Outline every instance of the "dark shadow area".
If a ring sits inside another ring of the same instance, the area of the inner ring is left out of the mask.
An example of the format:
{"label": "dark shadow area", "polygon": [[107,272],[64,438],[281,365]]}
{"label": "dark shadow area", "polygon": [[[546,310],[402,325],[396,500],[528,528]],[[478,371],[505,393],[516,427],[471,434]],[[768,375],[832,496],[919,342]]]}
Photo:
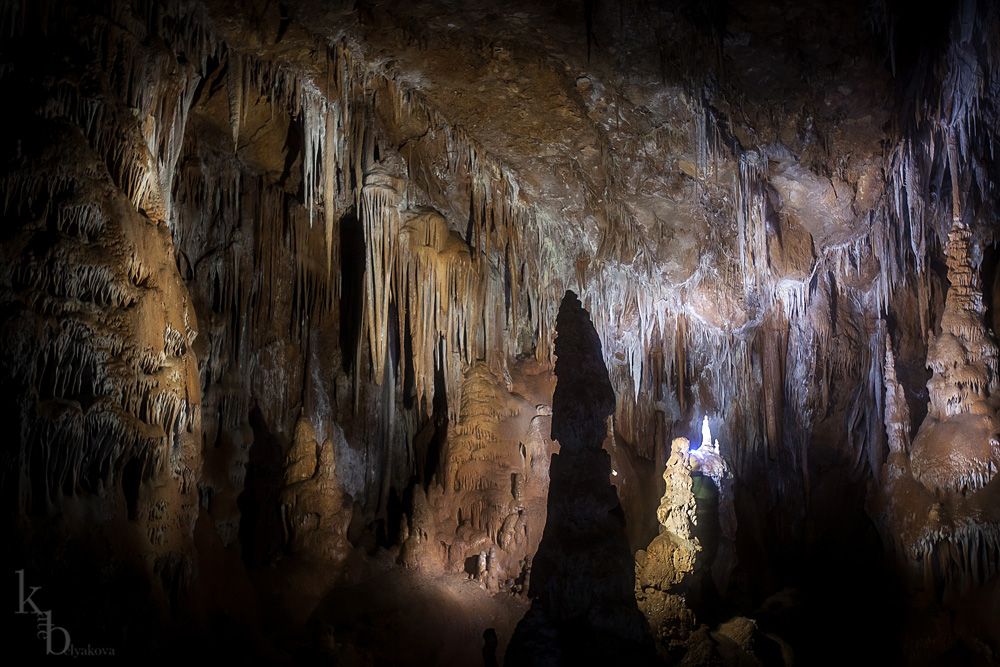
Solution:
{"label": "dark shadow area", "polygon": [[376,521],[376,546],[387,548],[399,543],[399,539],[401,523],[405,520],[404,513],[412,511],[412,503],[403,501],[396,487],[390,487],[384,518]]}
{"label": "dark shadow area", "polygon": [[352,207],[340,220],[338,225],[340,236],[339,242],[340,256],[341,294],[339,332],[343,368],[349,372],[354,370],[353,352],[357,347],[361,334],[364,298],[365,256],[366,249],[362,224]]}
{"label": "dark shadow area", "polygon": [[615,487],[610,483],[611,460],[602,445],[606,435],[605,419],[615,411],[615,397],[602,356],[600,340],[588,315],[573,292],[567,291],[557,316],[555,349],[557,385],[553,396],[552,437],[560,442],[560,452],[551,457],[547,520],[538,552],[534,557],[529,595],[533,605],[518,625],[507,650],[506,665],[650,664],[655,657],[646,619],[638,609],[634,595],[635,563],[626,539],[624,514]]}
{"label": "dark shadow area", "polygon": [[[434,395],[432,403],[432,415],[423,424],[414,438],[414,446],[415,462],[414,481],[429,489],[432,485],[440,464],[442,453],[447,441],[448,433],[448,409],[445,379],[442,369],[436,368],[434,372]],[[413,384],[411,380],[409,391],[413,391]],[[408,369],[412,368],[412,364],[406,364]],[[407,373],[412,379],[412,371]],[[404,392],[408,391],[404,384]]]}
{"label": "dark shadow area", "polygon": [[137,458],[133,456],[123,468],[121,478],[121,482],[123,494],[126,502],[127,516],[130,521],[136,520],[137,516],[137,508],[139,491],[141,480],[141,461]]}
{"label": "dark shadow area", "polygon": [[689,584],[686,600],[698,622],[714,628],[739,613],[726,598],[726,591],[718,591],[716,581],[712,574],[720,548],[720,542],[723,538],[720,517],[720,488],[711,476],[695,470],[692,474],[692,490],[695,500],[695,513],[696,521],[691,530],[692,536],[698,540],[701,550],[698,556],[698,573]]}
{"label": "dark shadow area", "polygon": [[[46,664],[49,660],[76,658],[73,652],[90,647],[101,650],[90,654],[101,659],[123,657],[127,659],[148,655],[151,642],[161,629],[154,599],[155,584],[151,585],[147,573],[133,564],[117,562],[116,567],[107,567],[111,557],[106,541],[109,535],[95,530],[93,535],[82,539],[56,542],[48,538],[34,541],[25,538],[9,556],[5,590],[11,611],[7,628],[8,648],[21,657],[13,662],[20,664]],[[55,559],[48,555],[57,547],[63,558]],[[33,613],[35,608],[48,616],[48,620]],[[44,633],[49,622],[52,629],[50,637]],[[24,613],[18,613],[23,598]]]}
{"label": "dark shadow area", "polygon": [[465,559],[464,563],[463,572],[471,577],[475,577],[478,573],[478,567],[479,555],[471,555]]}
{"label": "dark shadow area", "polygon": [[284,167],[280,179],[281,186],[285,188],[289,180],[293,182],[299,198],[303,198],[303,183],[294,166],[302,154],[304,139],[304,120],[301,114],[291,117],[288,132],[283,150],[285,157]]}
{"label": "dark shadow area", "polygon": [[269,430],[260,409],[256,407],[249,413],[249,421],[254,433],[254,442],[250,449],[244,491],[239,495],[237,502],[241,515],[238,537],[241,544],[244,563],[249,566],[269,565],[280,554],[284,539],[284,531],[280,513],[279,499],[283,481],[282,449],[276,438]]}
{"label": "dark shadow area", "polygon": [[[755,484],[742,481],[737,488],[739,576],[750,597],[740,600],[743,613],[755,619],[761,631],[779,636],[793,648],[798,665],[842,665],[858,660],[857,647],[865,646],[865,664],[895,665],[906,663],[897,639],[908,610],[899,582],[887,562],[878,533],[864,509],[866,482],[836,471],[849,469],[851,462],[837,458],[833,452],[816,449],[810,461],[810,478],[814,481],[809,498],[809,508],[799,520],[791,503],[780,497],[774,502],[767,478],[761,475]],[[785,530],[792,523],[795,530]]]}
{"label": "dark shadow area", "polygon": [[692,531],[693,535],[697,538],[702,549],[699,559],[704,566],[710,567],[714,560],[719,547],[719,542],[721,531],[719,516],[719,490],[714,480],[709,476],[695,471],[692,475],[692,490],[695,497],[697,522]]}

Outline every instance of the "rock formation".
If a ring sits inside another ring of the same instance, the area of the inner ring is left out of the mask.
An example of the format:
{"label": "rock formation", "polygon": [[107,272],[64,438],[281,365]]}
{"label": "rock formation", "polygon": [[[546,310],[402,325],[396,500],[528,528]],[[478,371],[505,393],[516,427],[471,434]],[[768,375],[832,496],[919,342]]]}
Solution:
{"label": "rock formation", "polygon": [[926,361],[933,374],[927,385],[929,398],[927,415],[909,447],[909,412],[898,382],[891,346],[887,347],[886,374],[886,422],[890,451],[883,476],[882,494],[878,499],[884,531],[895,546],[901,570],[909,573],[908,586],[924,593],[923,603],[931,606],[935,590],[942,589],[944,606],[955,609],[955,619],[947,628],[935,627],[928,641],[947,644],[950,632],[962,637],[976,621],[958,601],[985,584],[999,571],[1000,514],[997,510],[997,489],[991,483],[1000,464],[1000,425],[997,400],[997,348],[991,332],[984,325],[984,307],[979,274],[972,264],[974,245],[969,228],[956,215],[947,246],[948,287],[938,335],[931,334]]}
{"label": "rock formation", "polygon": [[591,659],[601,662],[623,661],[644,665],[652,660],[652,648],[643,619],[636,606],[632,578],[634,572],[624,530],[625,519],[611,480],[610,456],[601,446],[605,438],[604,419],[614,411],[615,399],[600,352],[600,342],[588,315],[573,292],[567,292],[558,312],[555,347],[557,383],[553,398],[552,435],[560,444],[559,453],[552,456],[546,524],[541,543],[532,561],[531,608],[518,625],[508,650],[506,665],[568,665]]}
{"label": "rock formation", "polygon": [[996,396],[998,385],[998,351],[991,332],[986,329],[983,318],[985,312],[979,274],[972,266],[971,230],[957,219],[948,237],[947,258],[949,287],[940,324],[941,334],[931,336],[928,349],[927,365],[934,373],[927,386],[930,399],[927,416],[914,440],[912,454],[914,476],[932,491],[973,492],[989,484],[1000,465],[1000,421]]}
{"label": "rock formation", "polygon": [[281,506],[289,552],[320,560],[332,561],[334,566],[343,561],[350,546],[346,538],[347,529],[351,519],[352,507],[351,498],[341,491],[337,476],[333,441],[329,439],[320,447],[316,442],[315,433],[307,420],[300,418],[291,447],[286,457],[284,484],[281,494]]}
{"label": "rock formation", "polygon": [[636,596],[640,608],[649,622],[659,646],[668,653],[682,651],[695,625],[694,615],[686,605],[684,593],[694,571],[698,552],[702,549],[692,534],[696,519],[695,495],[692,491],[690,443],[686,438],[675,438],[671,444],[670,455],[663,474],[666,487],[657,512],[661,532],[644,551],[638,552],[636,559]]}
{"label": "rock formation", "polygon": [[[0,85],[10,130],[0,138],[0,379],[11,396],[0,404],[11,434],[0,458],[0,486],[14,572],[40,591],[75,645],[114,648],[128,661],[182,659],[470,664],[503,659],[518,620],[535,629],[531,645],[554,660],[586,651],[596,637],[647,658],[630,551],[647,545],[643,603],[688,663],[771,659],[775,633],[803,664],[857,660],[853,646],[872,646],[869,662],[994,662],[1000,654],[997,369],[1000,94],[1000,6],[965,0],[921,6],[878,0],[574,3],[267,0],[9,0],[0,5]],[[45,651],[30,614],[18,614],[16,653]],[[696,436],[706,414],[716,435],[692,453],[671,452],[670,442]],[[574,350],[564,317],[591,327]],[[599,598],[611,622],[574,611]],[[673,475],[658,523],[659,472]],[[560,644],[574,622],[592,634]]]}

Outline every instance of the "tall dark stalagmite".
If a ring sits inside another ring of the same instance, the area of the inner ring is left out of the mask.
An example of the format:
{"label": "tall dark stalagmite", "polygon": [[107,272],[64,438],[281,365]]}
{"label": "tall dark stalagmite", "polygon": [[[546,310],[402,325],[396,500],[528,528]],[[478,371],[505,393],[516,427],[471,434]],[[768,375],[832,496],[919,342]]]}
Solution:
{"label": "tall dark stalagmite", "polygon": [[557,315],[555,348],[557,385],[553,396],[552,437],[560,443],[559,453],[551,457],[547,522],[533,565],[530,592],[533,605],[516,629],[507,654],[506,665],[576,665],[589,660],[605,664],[650,664],[653,657],[652,642],[647,624],[634,599],[635,565],[625,534],[625,518],[615,486],[611,484],[611,458],[602,446],[608,435],[607,420],[614,414],[615,397],[601,353],[601,343],[589,316],[574,293],[567,291]]}

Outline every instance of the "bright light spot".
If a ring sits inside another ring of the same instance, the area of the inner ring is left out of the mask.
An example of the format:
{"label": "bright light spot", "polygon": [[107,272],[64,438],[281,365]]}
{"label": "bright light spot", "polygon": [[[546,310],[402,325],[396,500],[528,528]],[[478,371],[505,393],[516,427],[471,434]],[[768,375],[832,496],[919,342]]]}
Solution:
{"label": "bright light spot", "polygon": [[616,470],[612,469],[612,475],[617,477],[618,473]]}
{"label": "bright light spot", "polygon": [[705,414],[702,424],[702,442],[699,448],[690,450],[691,454],[698,460],[703,460],[704,457],[713,454],[717,456],[720,455],[718,439],[713,440],[708,418]]}

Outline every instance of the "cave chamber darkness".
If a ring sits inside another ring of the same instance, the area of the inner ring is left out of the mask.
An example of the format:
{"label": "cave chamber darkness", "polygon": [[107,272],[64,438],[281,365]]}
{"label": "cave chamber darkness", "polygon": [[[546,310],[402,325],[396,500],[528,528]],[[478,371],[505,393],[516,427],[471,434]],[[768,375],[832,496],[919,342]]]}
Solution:
{"label": "cave chamber darkness", "polygon": [[[1000,652],[1000,436],[997,253],[1000,7],[972,0],[920,4],[878,0],[675,2],[363,2],[186,0],[15,1],[0,7],[0,86],[10,120],[0,139],[0,371],[9,436],[0,456],[9,599],[17,603],[18,650],[32,657],[96,649],[135,659],[199,654],[287,664],[558,664],[588,660],[650,664],[839,664],[857,659],[884,664],[999,664]],[[36,612],[51,612],[51,628],[29,633]]]}

